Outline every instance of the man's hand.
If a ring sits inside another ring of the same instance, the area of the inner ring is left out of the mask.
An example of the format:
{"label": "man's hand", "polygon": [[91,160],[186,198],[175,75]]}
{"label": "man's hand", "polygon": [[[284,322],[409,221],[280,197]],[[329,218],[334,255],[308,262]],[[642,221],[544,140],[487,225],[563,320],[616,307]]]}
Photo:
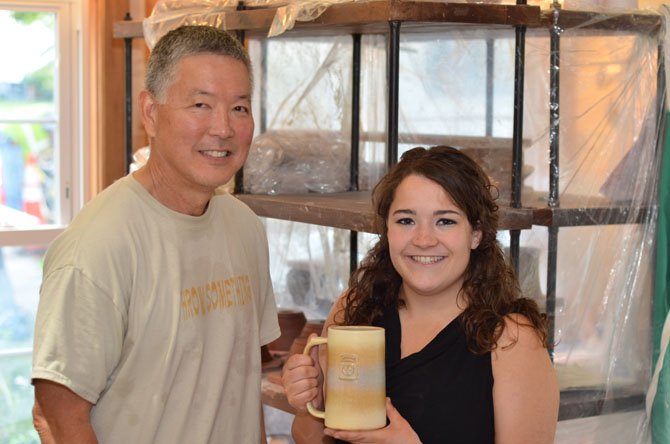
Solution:
{"label": "man's hand", "polygon": [[[310,356],[303,355],[298,353],[291,356],[284,365],[282,371],[282,384],[289,404],[293,407],[300,413],[306,412],[306,404],[312,400],[316,406],[322,405],[322,395],[321,387],[323,383],[319,363],[317,356],[317,348],[313,346]],[[317,335],[311,334],[309,339]]]}

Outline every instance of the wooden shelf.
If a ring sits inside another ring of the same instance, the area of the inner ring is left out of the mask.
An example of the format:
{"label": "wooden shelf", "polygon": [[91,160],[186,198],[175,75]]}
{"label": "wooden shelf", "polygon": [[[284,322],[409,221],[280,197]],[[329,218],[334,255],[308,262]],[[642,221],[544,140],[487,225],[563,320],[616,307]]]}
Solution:
{"label": "wooden shelf", "polygon": [[591,388],[562,390],[560,394],[559,421],[597,416],[610,413],[640,410],[644,410],[646,394],[640,390],[624,387],[614,387],[607,390],[603,388]]}
{"label": "wooden shelf", "polygon": [[241,194],[235,195],[245,203],[259,216],[327,226],[355,231],[374,233],[373,218],[369,192],[347,192],[343,193],[319,194],[315,193],[282,195],[261,195]]}
{"label": "wooden shelf", "polygon": [[[235,195],[244,202],[259,216],[326,226],[362,232],[375,233],[374,224],[374,214],[372,209],[369,191],[322,194],[262,195],[240,194]],[[532,210],[500,207],[500,230],[518,230],[531,228],[533,215]]]}
{"label": "wooden shelf", "polygon": [[[487,25],[487,29],[504,28],[522,25],[532,28],[551,28],[555,21],[561,29],[598,29],[636,32],[657,32],[661,26],[661,14],[640,12],[626,14],[570,10],[561,10],[555,19],[553,10],[540,11],[539,6],[471,3],[453,3],[392,0],[376,0],[365,2],[355,2],[331,5],[320,17],[308,22],[296,22],[294,28],[282,36],[319,35],[339,35],[349,33],[384,34],[389,32],[388,22],[401,21],[403,29],[408,28],[413,32],[433,32],[438,29],[445,30],[444,24],[456,25]],[[232,10],[225,14],[225,29],[238,30],[266,34],[273,22],[277,7],[240,10]],[[113,37],[118,38],[143,38],[142,21],[120,21],[113,24]]]}
{"label": "wooden shelf", "polygon": [[113,27],[112,32],[114,38],[142,38],[144,33],[143,29],[143,25],[142,21],[121,21],[113,23]]}
{"label": "wooden shelf", "polygon": [[523,207],[532,211],[533,225],[552,227],[564,227],[624,224],[635,224],[644,223],[650,215],[649,208],[632,205],[630,202],[614,202],[601,197],[590,197],[570,195],[560,195],[560,207],[549,207],[546,194],[533,192],[522,194]]}
{"label": "wooden shelf", "polygon": [[[345,3],[330,6],[320,17],[308,22],[297,22],[289,34],[329,35],[349,33],[388,33],[388,22],[397,21],[403,22],[403,26],[419,32],[431,31],[431,24],[475,24],[509,26],[521,25],[540,26],[540,10],[539,6],[465,3],[419,2],[392,0],[378,0],[374,1]],[[232,10],[225,14],[225,28],[229,30],[243,30],[251,33],[258,32],[267,33],[275,17],[276,7],[259,9],[251,9],[240,11]],[[115,22],[112,35],[117,38],[134,38],[143,36],[142,24],[138,21]]]}
{"label": "wooden shelf", "polygon": [[[322,194],[313,193],[284,195],[264,195],[236,194],[238,198],[244,202],[259,216],[305,223],[321,225],[355,231],[374,233],[374,216],[371,204],[369,191]],[[500,202],[500,230],[518,230],[529,229],[533,225],[552,227],[561,227],[643,223],[650,214],[647,208],[633,207],[627,206],[623,203],[614,203],[598,198],[588,199],[588,205],[584,205],[585,199],[572,196],[561,196],[562,207],[553,208],[537,205],[543,200],[537,192],[523,198],[524,207],[519,209],[509,207],[505,201]]]}
{"label": "wooden shelf", "polygon": [[551,208],[547,207],[532,209],[533,215],[533,224],[542,226],[553,227],[588,226],[603,225],[639,224],[647,220],[650,214],[649,209],[645,208],[616,207],[587,208]]}
{"label": "wooden shelf", "polygon": [[[404,144],[416,146],[446,145],[474,150],[480,149],[485,150],[509,150],[509,161],[511,166],[513,139],[509,137],[478,136],[420,133],[407,133],[399,132],[398,137],[399,144]],[[263,131],[262,136],[268,136],[282,141],[295,143],[295,140],[308,141],[315,143],[321,143],[334,140],[350,140],[351,135],[343,131],[316,129],[271,129]],[[379,131],[361,131],[358,138],[362,142],[386,143],[388,139],[387,133]],[[531,146],[532,140],[524,139],[521,146],[527,147]]]}
{"label": "wooden shelf", "polygon": [[546,10],[541,12],[541,27],[549,28],[553,27],[555,22],[558,27],[562,29],[596,30],[617,31],[617,36],[622,36],[627,30],[631,33],[656,33],[660,31],[662,23],[662,19],[661,15],[655,12],[650,12],[638,11],[631,13],[604,12],[568,10],[561,10],[557,17],[554,17],[554,11]]}

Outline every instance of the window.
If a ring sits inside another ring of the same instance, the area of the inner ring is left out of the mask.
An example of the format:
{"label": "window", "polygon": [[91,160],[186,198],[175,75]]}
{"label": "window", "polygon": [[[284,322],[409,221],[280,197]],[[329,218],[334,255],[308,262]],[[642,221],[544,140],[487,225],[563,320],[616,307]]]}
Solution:
{"label": "window", "polygon": [[0,442],[35,443],[39,441],[32,427],[31,410],[33,402],[33,390],[30,384],[31,350],[41,274],[42,260],[47,245],[64,227],[81,204],[80,167],[80,97],[76,16],[73,1],[54,0],[11,2],[0,0],[0,37],[5,44],[0,45],[0,116],[0,412]]}

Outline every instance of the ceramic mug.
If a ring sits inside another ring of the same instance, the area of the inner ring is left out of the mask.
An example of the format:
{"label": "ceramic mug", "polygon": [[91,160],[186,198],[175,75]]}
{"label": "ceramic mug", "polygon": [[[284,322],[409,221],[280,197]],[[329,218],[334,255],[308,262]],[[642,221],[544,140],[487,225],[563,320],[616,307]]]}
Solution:
{"label": "ceramic mug", "polygon": [[324,419],[326,427],[344,430],[369,430],[381,428],[386,425],[385,394],[385,331],[382,327],[362,326],[329,326],[328,337],[314,337],[305,345],[304,354],[308,355],[312,347],[322,344],[327,344],[327,355],[325,411],[317,410],[310,401],[307,405],[308,412],[316,417]]}

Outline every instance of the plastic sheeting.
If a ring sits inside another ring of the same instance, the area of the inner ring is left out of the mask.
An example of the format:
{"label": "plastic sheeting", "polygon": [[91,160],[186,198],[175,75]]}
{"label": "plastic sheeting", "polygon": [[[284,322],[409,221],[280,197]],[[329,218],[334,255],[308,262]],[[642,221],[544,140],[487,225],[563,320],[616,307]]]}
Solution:
{"label": "plastic sheeting", "polygon": [[[549,28],[528,29],[526,34],[523,136],[523,206],[539,208],[548,207],[550,172],[557,172],[557,196],[562,218],[555,231],[539,225],[521,232],[521,278],[523,290],[543,305],[555,281],[555,336],[554,361],[562,388],[562,415],[556,438],[556,443],[649,443],[651,428],[643,405],[651,374],[651,309],[659,158],[660,97],[658,55],[665,27],[644,27],[645,20],[620,20],[634,11],[621,9],[616,13],[596,13],[570,27],[555,26],[561,44],[556,64],[552,64]],[[339,191],[347,182],[348,149],[351,127],[351,36],[289,38],[288,35],[251,41],[249,46],[256,69],[257,84],[255,113],[259,131],[245,169],[245,186],[249,192],[307,192]],[[501,206],[510,198],[514,81],[515,29],[472,26],[445,27],[443,32],[401,33],[400,71],[399,150],[440,143],[458,145],[479,160],[500,189]],[[266,219],[271,251],[273,279],[280,306],[302,308],[309,318],[322,318],[347,282],[349,258],[349,232],[331,228]],[[361,52],[360,189],[369,189],[383,173],[385,163],[386,105],[386,35],[363,35]],[[598,12],[599,2],[564,2],[565,9],[581,7]],[[361,256],[375,236],[359,234]],[[561,75],[558,89],[549,81],[551,72]],[[508,233],[500,231],[500,241],[509,245]],[[558,154],[550,152],[551,142],[558,142]],[[555,252],[550,240],[553,234],[557,236]],[[552,126],[551,111],[559,112]],[[553,2],[535,2],[549,8]],[[625,9],[626,1],[613,5]],[[657,18],[655,11],[642,12]],[[319,170],[311,179],[306,173]]]}
{"label": "plastic sheeting", "polygon": [[[525,159],[537,168],[523,184],[534,189],[524,205],[537,206],[547,197],[547,149],[553,137],[558,137],[560,147],[558,157],[560,207],[576,208],[568,219],[576,219],[590,208],[604,208],[605,219],[614,216],[618,208],[646,209],[640,212],[632,211],[616,223],[594,226],[567,223],[558,229],[556,280],[556,333],[555,364],[561,384],[563,405],[573,396],[580,398],[584,406],[601,399],[603,403],[601,415],[560,422],[557,442],[585,442],[640,443],[649,442],[649,422],[638,396],[646,394],[651,368],[651,303],[659,158],[658,129],[661,117],[659,106],[662,93],[657,89],[659,45],[662,41],[660,29],[640,33],[635,27],[601,30],[620,16],[596,15],[589,21],[571,29],[560,29],[560,65],[549,66],[548,38],[532,31],[527,39],[525,137],[532,141],[525,152]],[[560,70],[560,92],[559,133],[554,133],[548,128],[549,104],[546,98],[549,93],[548,72]],[[535,228],[522,239],[522,245],[542,245],[548,230]],[[624,414],[629,409],[636,413]]]}
{"label": "plastic sheeting", "polygon": [[[247,192],[275,194],[287,193],[338,192],[348,190],[350,181],[350,162],[352,50],[351,36],[250,40],[249,47],[253,62],[265,70],[255,72],[258,90],[254,92],[255,98],[265,98],[255,112],[257,127],[261,134],[254,139],[244,171],[244,187]],[[349,272],[349,232],[321,226],[265,219],[271,242],[271,269],[278,303],[281,307],[302,309],[309,319],[325,319],[334,299],[346,288]],[[385,163],[384,144],[362,142],[361,147],[359,189],[369,189],[383,173]],[[375,76],[364,75],[362,79],[361,103],[372,105],[384,96],[383,87]],[[375,75],[383,70],[383,39],[373,38],[381,45],[366,48],[362,53],[363,65],[372,67]],[[372,106],[376,113],[369,110],[364,113],[381,133],[385,125],[386,114],[382,107]],[[366,250],[366,240],[362,239],[360,250]]]}
{"label": "plastic sheeting", "polygon": [[238,0],[158,0],[155,5],[150,16],[143,21],[143,34],[148,47],[152,49],[160,37],[171,30],[184,25],[208,25],[226,29],[225,18],[225,12],[237,10]]}
{"label": "plastic sheeting", "polygon": [[337,3],[345,3],[352,0],[246,0],[242,1],[236,0],[158,0],[150,16],[143,21],[144,34],[147,44],[151,49],[161,36],[170,30],[183,25],[206,25],[227,28],[226,14],[241,7],[249,9],[269,7],[278,7],[272,24],[268,32],[269,37],[275,36],[293,28],[296,21],[308,21],[316,19],[330,6]]}

